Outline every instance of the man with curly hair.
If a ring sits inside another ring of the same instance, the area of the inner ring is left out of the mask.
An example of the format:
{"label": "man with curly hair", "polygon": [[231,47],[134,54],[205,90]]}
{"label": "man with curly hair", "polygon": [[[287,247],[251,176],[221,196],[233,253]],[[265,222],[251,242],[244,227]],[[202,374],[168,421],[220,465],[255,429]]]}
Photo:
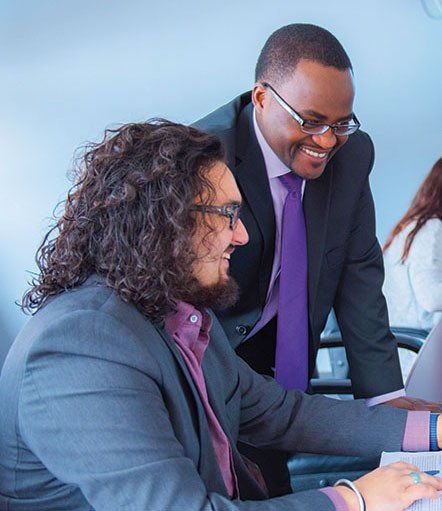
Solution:
{"label": "man with curly hair", "polygon": [[107,133],[103,142],[88,148],[75,183],[67,198],[64,213],[45,238],[37,256],[40,272],[23,299],[23,308],[36,312],[11,346],[0,380],[0,509],[12,511],[136,511],[355,510],[363,497],[369,509],[402,510],[418,498],[436,496],[442,482],[405,463],[379,469],[358,480],[353,490],[345,486],[305,492],[269,499],[259,470],[237,451],[238,439],[265,448],[357,455],[379,454],[381,450],[417,449],[440,448],[442,441],[442,421],[436,416],[385,407],[370,410],[362,402],[341,402],[296,391],[287,392],[272,379],[257,374],[235,353],[211,310],[233,305],[238,295],[236,283],[229,274],[229,261],[233,252],[249,240],[239,215],[242,199],[234,178],[226,165],[220,140],[191,128],[165,121],[126,125]]}

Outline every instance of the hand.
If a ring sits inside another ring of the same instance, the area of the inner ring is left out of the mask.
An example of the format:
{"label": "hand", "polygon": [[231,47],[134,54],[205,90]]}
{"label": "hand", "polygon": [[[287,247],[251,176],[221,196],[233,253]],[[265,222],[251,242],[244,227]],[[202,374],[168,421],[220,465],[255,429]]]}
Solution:
{"label": "hand", "polygon": [[396,407],[414,411],[429,411],[435,413],[442,413],[442,403],[432,402],[426,401],[421,399],[406,397],[400,397],[383,403],[383,404]]}
{"label": "hand", "polygon": [[[442,479],[428,475],[419,471],[415,466],[404,462],[397,462],[377,469],[355,481],[355,484],[361,493],[366,503],[366,511],[402,511],[408,507],[417,500],[424,498],[429,498],[434,499],[438,498],[438,491],[442,491]],[[349,488],[339,486],[335,488],[343,497],[346,501],[349,511],[359,511],[358,503],[356,496]],[[422,479],[422,483],[416,484],[410,474],[413,471],[418,472]]]}

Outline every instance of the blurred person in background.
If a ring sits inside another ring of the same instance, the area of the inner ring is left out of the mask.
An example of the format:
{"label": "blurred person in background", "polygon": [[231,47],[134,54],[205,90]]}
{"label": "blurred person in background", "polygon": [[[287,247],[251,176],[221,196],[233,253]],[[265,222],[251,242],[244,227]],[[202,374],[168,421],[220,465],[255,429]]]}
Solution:
{"label": "blurred person in background", "polygon": [[384,247],[385,275],[384,291],[387,301],[391,326],[408,327],[430,331],[442,318],[442,157],[436,162],[415,195],[409,208],[391,232]]}

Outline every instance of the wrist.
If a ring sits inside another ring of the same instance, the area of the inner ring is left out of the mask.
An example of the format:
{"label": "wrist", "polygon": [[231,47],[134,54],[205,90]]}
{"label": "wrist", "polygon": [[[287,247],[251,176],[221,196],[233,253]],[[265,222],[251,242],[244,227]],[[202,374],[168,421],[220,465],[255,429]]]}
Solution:
{"label": "wrist", "polygon": [[343,486],[335,486],[334,488],[342,497],[345,501],[348,509],[348,511],[359,511],[359,503],[356,495],[350,488]]}

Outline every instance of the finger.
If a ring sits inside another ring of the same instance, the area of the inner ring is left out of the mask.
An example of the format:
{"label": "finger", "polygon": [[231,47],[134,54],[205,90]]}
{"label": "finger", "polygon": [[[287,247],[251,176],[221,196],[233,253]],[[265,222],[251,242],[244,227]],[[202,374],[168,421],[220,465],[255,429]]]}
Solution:
{"label": "finger", "polygon": [[425,408],[425,406],[427,406],[426,410],[439,413],[442,413],[442,405],[441,403],[433,402],[429,402],[424,404],[423,408]]}
{"label": "finger", "polygon": [[395,462],[389,465],[386,465],[386,467],[390,467],[401,471],[402,472],[408,472],[408,473],[412,471],[420,472],[420,469],[413,465],[412,464],[401,461],[397,462]]}
{"label": "finger", "polygon": [[407,487],[410,486],[417,484],[426,484],[431,486],[435,488],[436,490],[441,491],[442,489],[442,479],[437,477],[431,476],[422,472],[418,472],[419,475],[421,479],[421,483],[415,483],[415,482],[411,475],[409,474],[404,475],[403,477],[406,478],[407,483]]}
{"label": "finger", "polygon": [[425,498],[435,499],[439,496],[438,492],[435,488],[430,485],[424,484],[415,484],[415,485],[408,487],[405,493],[406,499],[408,499],[408,505],[410,505],[417,500]]}

